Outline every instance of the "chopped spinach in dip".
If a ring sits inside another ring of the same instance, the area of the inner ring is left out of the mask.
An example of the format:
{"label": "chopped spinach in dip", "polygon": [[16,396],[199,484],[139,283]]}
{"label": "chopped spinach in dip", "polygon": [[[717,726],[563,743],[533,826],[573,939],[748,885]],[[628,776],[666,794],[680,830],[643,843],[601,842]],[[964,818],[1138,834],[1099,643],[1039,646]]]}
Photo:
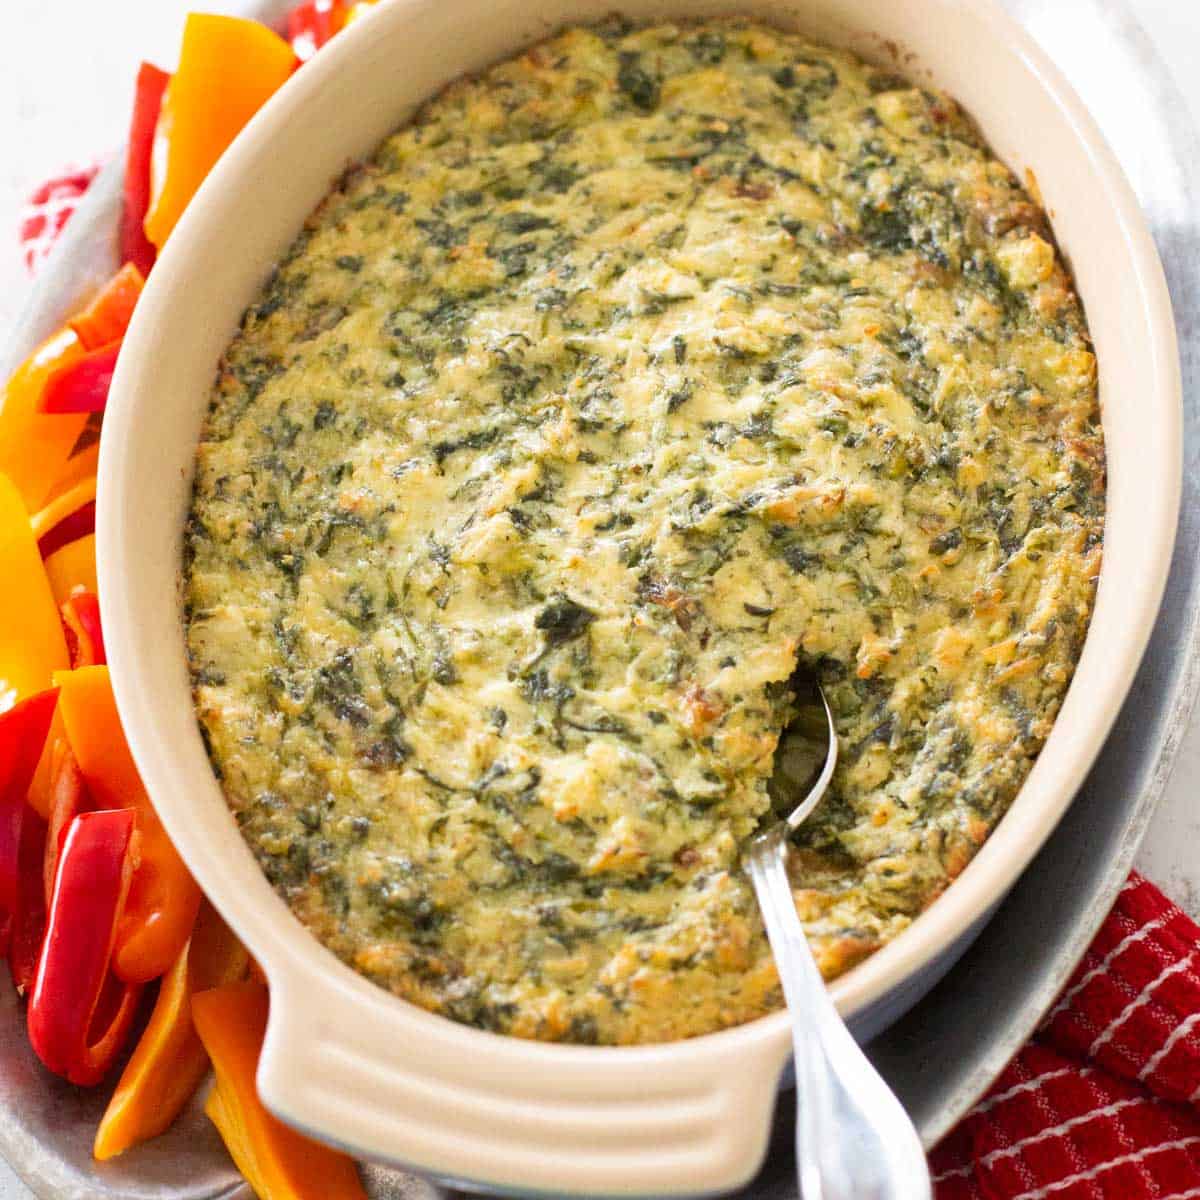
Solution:
{"label": "chopped spinach in dip", "polygon": [[833,977],[903,930],[964,867],[1016,794],[1049,731],[1082,647],[1101,559],[1105,475],[1094,362],[1082,312],[1042,214],[951,99],[799,37],[738,20],[639,28],[617,21],[568,31],[444,92],[337,184],[254,303],[222,362],[201,445],[185,553],[188,636],[198,715],[232,810],[267,876],[313,933],[355,969],[406,999],[459,1021],[522,1037],[612,1044],[676,1039],[750,1020],[781,1004],[780,990],[739,849],[768,811],[767,785],[797,662],[817,672],[834,709],[842,757],[830,794],[796,837],[790,862],[797,903],[824,973]]}

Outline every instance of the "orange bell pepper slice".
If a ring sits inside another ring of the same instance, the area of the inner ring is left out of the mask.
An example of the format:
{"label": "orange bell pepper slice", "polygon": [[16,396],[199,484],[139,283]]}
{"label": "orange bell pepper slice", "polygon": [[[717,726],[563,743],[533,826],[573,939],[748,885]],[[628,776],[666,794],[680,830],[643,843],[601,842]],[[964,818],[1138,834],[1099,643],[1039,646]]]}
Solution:
{"label": "orange bell pepper slice", "polygon": [[183,1109],[207,1073],[210,1059],[194,1028],[191,1012],[193,994],[239,981],[245,974],[250,956],[209,903],[203,901],[190,941],[162,982],[153,1013],[123,1073],[97,1131],[93,1153],[97,1160],[106,1160],[166,1130]]}
{"label": "orange bell pepper slice", "polygon": [[69,323],[87,351],[93,351],[122,338],[129,324],[134,308],[144,286],[144,277],[132,262],[123,265],[86,308],[72,318]]}
{"label": "orange bell pepper slice", "polygon": [[44,565],[56,603],[60,605],[66,602],[77,588],[98,595],[97,573],[95,551],[95,535],[91,534],[68,543],[47,557]]}
{"label": "orange bell pepper slice", "polygon": [[[82,450],[77,446],[49,493],[44,508],[57,498],[70,491],[87,478],[96,476],[98,471],[99,445],[99,432],[97,424],[95,439]],[[86,428],[81,441],[89,437]],[[97,415],[93,420],[99,420]]]}
{"label": "orange bell pepper slice", "polygon": [[39,405],[46,380],[57,369],[83,356],[86,348],[70,328],[61,330],[46,341],[16,370],[5,387],[0,405],[0,470],[13,481],[28,511],[34,512],[43,506],[67,464],[88,420],[87,413],[56,415],[39,412]]}
{"label": "orange bell pepper slice", "polygon": [[29,805],[43,820],[49,820],[53,810],[56,782],[61,765],[61,758],[68,749],[61,711],[56,707],[44,748],[27,795]]}
{"label": "orange bell pepper slice", "polygon": [[0,580],[4,581],[0,594],[0,711],[20,700],[50,687],[53,673],[68,665],[67,647],[57,609],[26,510],[17,486],[6,476],[0,474]]}
{"label": "orange bell pepper slice", "polygon": [[192,930],[200,900],[200,892],[158,818],[136,768],[121,727],[107,666],[91,666],[57,673],[54,680],[60,687],[59,705],[68,738],[95,804],[102,808],[132,809],[136,814],[140,843],[140,859],[117,930],[112,967],[118,978],[129,983],[143,983],[165,974],[180,954]]}
{"label": "orange bell pepper slice", "polygon": [[288,43],[258,21],[194,12],[187,17],[178,69],[168,82],[159,119],[151,165],[151,203],[143,225],[147,237],[160,251],[195,192],[235,136],[292,72],[296,59]]}
{"label": "orange bell pepper slice", "polygon": [[193,1021],[212,1061],[216,1082],[204,1109],[218,1129],[237,1166],[260,1200],[366,1200],[353,1159],[304,1137],[270,1114],[258,1098],[255,1079],[268,1016],[268,991],[260,984],[251,982],[233,984],[196,994],[192,1001]]}

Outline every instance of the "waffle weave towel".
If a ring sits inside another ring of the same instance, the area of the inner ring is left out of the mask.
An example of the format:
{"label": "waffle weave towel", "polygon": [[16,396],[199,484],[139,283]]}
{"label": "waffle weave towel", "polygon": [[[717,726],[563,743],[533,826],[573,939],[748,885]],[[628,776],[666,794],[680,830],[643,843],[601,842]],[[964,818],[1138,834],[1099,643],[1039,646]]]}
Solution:
{"label": "waffle weave towel", "polygon": [[[1200,928],[1150,883],[1133,874],[1071,980],[1033,1038],[1009,1064],[989,1092],[930,1155],[937,1200],[1200,1200]],[[97,170],[87,166],[46,182],[34,193],[22,216],[20,235],[27,265],[36,272]]]}
{"label": "waffle weave towel", "polygon": [[1037,1031],[983,1098],[930,1156],[938,1200],[1200,1200],[1200,928],[1149,882],[1133,874],[1068,985]]}
{"label": "waffle weave towel", "polygon": [[20,216],[19,235],[24,261],[29,271],[34,274],[48,255],[71,215],[98,172],[98,165],[92,164],[69,169],[60,175],[46,181],[31,195]]}

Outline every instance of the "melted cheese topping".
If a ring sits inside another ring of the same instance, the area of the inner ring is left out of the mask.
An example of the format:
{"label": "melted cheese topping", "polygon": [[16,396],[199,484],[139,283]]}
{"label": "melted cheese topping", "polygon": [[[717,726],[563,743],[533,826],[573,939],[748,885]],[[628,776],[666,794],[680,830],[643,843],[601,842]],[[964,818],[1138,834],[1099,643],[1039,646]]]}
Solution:
{"label": "melted cheese topping", "polygon": [[1049,731],[1084,639],[1100,558],[1104,479],[1093,359],[1081,311],[1041,214],[951,100],[792,35],[738,21],[636,28],[618,22],[569,31],[445,92],[336,187],[270,281],[224,357],[200,451],[187,548],[188,631],[197,710],[232,809],[268,876],[311,930],[349,964],[399,995],[458,1020],[525,1037],[615,1043],[683,1038],[753,1018],[780,1004],[778,983],[738,848],[765,816],[776,741],[794,706],[788,682],[798,661],[817,672],[834,708],[842,758],[830,793],[797,839],[791,859],[798,905],[825,973],[833,976],[899,932],[958,874],[1012,799]]}

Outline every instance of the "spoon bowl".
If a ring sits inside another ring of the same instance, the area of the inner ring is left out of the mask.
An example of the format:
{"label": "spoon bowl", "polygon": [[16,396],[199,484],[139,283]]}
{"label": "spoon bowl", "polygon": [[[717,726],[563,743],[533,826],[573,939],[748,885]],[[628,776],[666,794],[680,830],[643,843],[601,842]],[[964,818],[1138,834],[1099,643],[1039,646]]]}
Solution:
{"label": "spoon bowl", "polygon": [[[791,1018],[797,1091],[796,1157],[801,1200],[930,1200],[931,1186],[923,1148],[910,1118],[848,1031],[834,1007],[806,939],[796,908],[787,869],[788,834],[800,826],[818,805],[833,778],[838,756],[838,741],[832,713],[822,690],[813,684],[825,716],[826,749],[820,771],[800,802],[749,840],[745,863],[755,888]],[[773,788],[776,797],[799,773],[790,765],[785,733]]]}

